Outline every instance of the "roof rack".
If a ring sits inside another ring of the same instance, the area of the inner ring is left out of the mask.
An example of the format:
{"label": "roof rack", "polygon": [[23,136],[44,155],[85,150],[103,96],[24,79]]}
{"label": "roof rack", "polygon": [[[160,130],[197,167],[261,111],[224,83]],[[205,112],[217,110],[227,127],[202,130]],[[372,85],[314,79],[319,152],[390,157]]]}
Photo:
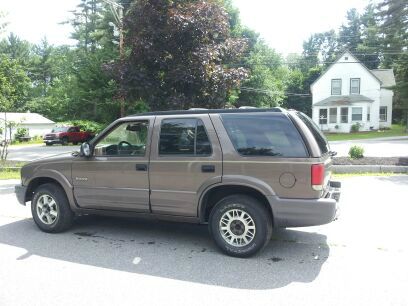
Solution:
{"label": "roof rack", "polygon": [[172,115],[177,115],[200,114],[210,114],[219,113],[223,114],[228,113],[244,113],[267,112],[283,112],[285,109],[278,107],[272,108],[262,108],[240,109],[203,109],[183,110],[179,110],[161,111],[141,113],[127,116],[128,117],[149,116]]}

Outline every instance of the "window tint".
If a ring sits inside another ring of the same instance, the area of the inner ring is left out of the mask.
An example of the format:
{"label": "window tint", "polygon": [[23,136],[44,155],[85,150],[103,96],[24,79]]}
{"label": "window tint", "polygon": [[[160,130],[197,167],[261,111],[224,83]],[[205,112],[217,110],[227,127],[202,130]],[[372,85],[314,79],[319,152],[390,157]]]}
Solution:
{"label": "window tint", "polygon": [[281,116],[269,114],[223,114],[221,117],[228,134],[235,148],[241,155],[248,156],[266,156],[289,157],[307,157],[308,155],[302,139],[299,133],[293,124],[288,118]]}
{"label": "window tint", "polygon": [[210,155],[212,152],[211,144],[207,135],[203,122],[200,120],[198,120],[197,125],[196,147],[196,155]]}
{"label": "window tint", "polygon": [[322,154],[326,154],[329,150],[329,146],[327,141],[324,135],[316,124],[309,117],[304,114],[300,112],[297,112],[298,117],[303,121],[313,135],[319,147]]}
{"label": "window tint", "polygon": [[144,156],[145,154],[148,131],[148,121],[142,120],[144,121],[128,122],[122,123],[116,127],[99,141],[95,147],[95,156],[114,156],[118,155],[125,156]]}
{"label": "window tint", "polygon": [[159,151],[159,155],[190,155],[201,156],[210,155],[212,151],[210,142],[203,123],[201,120],[193,119],[166,119],[162,121],[160,134]]}

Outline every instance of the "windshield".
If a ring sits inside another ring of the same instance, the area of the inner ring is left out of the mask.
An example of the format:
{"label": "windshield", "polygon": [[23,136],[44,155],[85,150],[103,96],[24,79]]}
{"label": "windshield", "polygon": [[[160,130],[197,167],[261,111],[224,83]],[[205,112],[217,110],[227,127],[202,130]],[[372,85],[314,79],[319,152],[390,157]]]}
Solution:
{"label": "windshield", "polygon": [[68,127],[56,127],[54,128],[53,128],[51,132],[54,133],[66,132],[68,129]]}

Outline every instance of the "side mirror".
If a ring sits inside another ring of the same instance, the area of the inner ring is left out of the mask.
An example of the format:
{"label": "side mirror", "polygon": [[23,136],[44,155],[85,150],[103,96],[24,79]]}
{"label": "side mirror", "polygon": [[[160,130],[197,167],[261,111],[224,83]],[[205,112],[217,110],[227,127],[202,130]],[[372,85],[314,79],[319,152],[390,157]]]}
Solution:
{"label": "side mirror", "polygon": [[91,155],[91,147],[89,143],[88,142],[84,142],[84,144],[83,142],[80,148],[80,156],[90,157]]}

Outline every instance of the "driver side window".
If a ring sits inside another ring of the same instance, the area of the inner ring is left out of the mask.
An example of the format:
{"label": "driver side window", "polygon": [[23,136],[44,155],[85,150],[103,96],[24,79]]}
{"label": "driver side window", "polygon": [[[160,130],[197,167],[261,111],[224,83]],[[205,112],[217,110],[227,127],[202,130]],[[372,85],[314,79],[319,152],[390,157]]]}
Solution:
{"label": "driver side window", "polygon": [[148,126],[149,122],[146,120],[140,120],[142,121],[125,122],[117,126],[108,134],[103,137],[96,145],[94,150],[95,156],[144,156],[146,149],[148,130]]}

